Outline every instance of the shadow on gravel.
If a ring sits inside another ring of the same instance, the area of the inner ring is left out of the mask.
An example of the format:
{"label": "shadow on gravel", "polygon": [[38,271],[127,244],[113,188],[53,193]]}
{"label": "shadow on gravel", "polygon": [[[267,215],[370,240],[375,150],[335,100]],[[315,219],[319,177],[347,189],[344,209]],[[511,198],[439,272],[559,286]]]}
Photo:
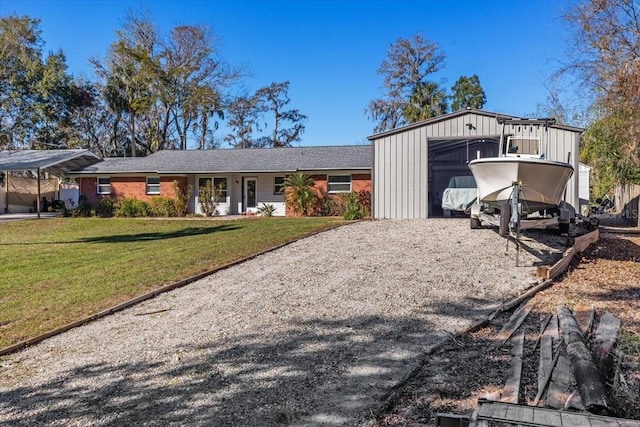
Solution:
{"label": "shadow on gravel", "polygon": [[103,426],[146,425],[266,426],[289,425],[353,425],[368,418],[369,409],[412,368],[422,352],[437,339],[441,339],[424,320],[408,318],[355,317],[347,319],[294,322],[286,335],[265,336],[256,331],[231,340],[210,341],[203,345],[167,348],[162,358],[152,361],[84,365],[65,373],[63,377],[34,387],[18,387],[0,394],[0,419],[11,425],[72,425],[98,424]]}

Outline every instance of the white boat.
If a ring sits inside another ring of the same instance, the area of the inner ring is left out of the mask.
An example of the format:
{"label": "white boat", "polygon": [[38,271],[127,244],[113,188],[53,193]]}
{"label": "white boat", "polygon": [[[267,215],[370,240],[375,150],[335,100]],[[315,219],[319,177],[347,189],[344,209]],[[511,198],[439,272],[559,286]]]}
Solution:
{"label": "white boat", "polygon": [[574,171],[573,166],[569,163],[550,160],[545,158],[546,147],[542,146],[540,138],[514,137],[510,136],[504,144],[504,124],[544,125],[546,129],[550,125],[555,123],[555,119],[507,119],[498,117],[498,121],[503,125],[498,157],[482,158],[471,161],[469,166],[476,181],[479,201],[490,206],[498,208],[512,202],[515,198],[519,206],[520,213],[525,215],[539,211],[557,208],[562,201],[566,186]]}

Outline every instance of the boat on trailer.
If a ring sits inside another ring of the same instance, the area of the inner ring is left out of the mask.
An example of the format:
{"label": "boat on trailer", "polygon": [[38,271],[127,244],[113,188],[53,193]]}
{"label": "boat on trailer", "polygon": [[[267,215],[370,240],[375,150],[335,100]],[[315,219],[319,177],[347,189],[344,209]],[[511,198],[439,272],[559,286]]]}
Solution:
{"label": "boat on trailer", "polygon": [[[480,228],[482,221],[500,226],[500,234],[505,235],[508,229],[518,231],[528,228],[540,228],[558,224],[561,233],[567,233],[570,221],[575,217],[575,209],[563,201],[566,186],[574,171],[574,167],[570,163],[547,159],[548,127],[555,124],[555,119],[528,119],[497,117],[498,123],[502,125],[498,157],[473,159],[468,165],[472,172],[476,182],[479,202],[471,207],[471,228]],[[505,125],[544,126],[545,141],[541,141],[540,137],[508,136],[505,142]]]}

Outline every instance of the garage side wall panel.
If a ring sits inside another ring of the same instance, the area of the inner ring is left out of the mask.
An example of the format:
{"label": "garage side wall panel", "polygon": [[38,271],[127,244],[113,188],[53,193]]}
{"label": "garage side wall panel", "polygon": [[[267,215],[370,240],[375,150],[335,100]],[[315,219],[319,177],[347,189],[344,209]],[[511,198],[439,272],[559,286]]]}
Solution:
{"label": "garage side wall panel", "polygon": [[374,180],[374,205],[373,209],[375,218],[427,218],[426,184],[427,180],[427,164],[426,141],[424,128],[418,128],[409,131],[385,137],[374,141],[374,165],[375,169]]}

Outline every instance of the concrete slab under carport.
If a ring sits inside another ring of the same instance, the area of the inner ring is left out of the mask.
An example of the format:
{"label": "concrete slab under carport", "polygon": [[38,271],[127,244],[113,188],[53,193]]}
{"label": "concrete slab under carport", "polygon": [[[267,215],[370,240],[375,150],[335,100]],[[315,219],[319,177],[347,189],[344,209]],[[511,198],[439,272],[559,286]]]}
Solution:
{"label": "concrete slab under carport", "polygon": [[44,219],[57,217],[57,213],[40,213],[39,217],[37,213],[11,213],[9,214],[0,214],[0,223],[7,222],[23,220]]}

